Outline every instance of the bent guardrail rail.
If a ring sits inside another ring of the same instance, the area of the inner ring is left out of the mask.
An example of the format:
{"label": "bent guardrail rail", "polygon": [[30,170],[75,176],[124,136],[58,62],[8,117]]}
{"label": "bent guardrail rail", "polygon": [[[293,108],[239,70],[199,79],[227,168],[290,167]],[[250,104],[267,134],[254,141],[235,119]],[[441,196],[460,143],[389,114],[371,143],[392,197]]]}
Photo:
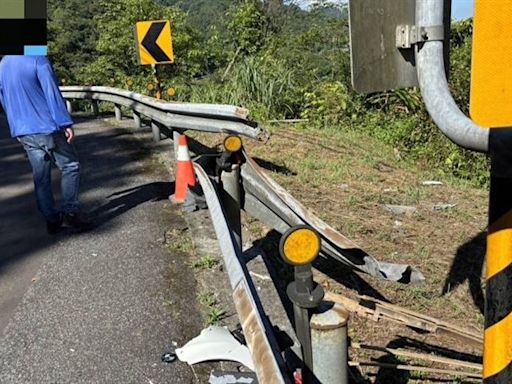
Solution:
{"label": "bent guardrail rail", "polygon": [[276,182],[265,173],[248,154],[244,151],[246,163],[242,165],[242,182],[245,193],[245,202],[244,209],[251,215],[282,233],[292,226],[304,224],[311,226],[318,231],[322,239],[322,247],[321,256],[329,257],[341,262],[350,267],[382,279],[406,283],[416,283],[424,281],[424,275],[413,267],[408,265],[379,262],[350,240],[330,226],[308,210]]}
{"label": "bent guardrail rail", "polygon": [[[292,225],[307,224],[319,231],[324,241],[321,255],[333,258],[355,269],[379,278],[406,283],[423,281],[424,277],[418,270],[408,265],[379,262],[350,240],[335,230],[309,211],[278,184],[264,173],[244,150],[244,155],[247,161],[242,167],[242,181],[246,193],[244,208],[248,213],[282,233]],[[145,115],[171,129],[200,131],[216,133],[232,133],[256,139],[261,138],[264,133],[258,124],[247,119],[249,111],[239,107],[227,105],[166,102],[129,91],[115,88],[95,86],[90,87],[74,86],[60,87],[65,99],[84,99],[105,101],[130,108],[137,112]]]}
{"label": "bent guardrail rail", "polygon": [[236,106],[217,104],[205,104],[170,102],[163,101],[126,90],[108,87],[96,86],[66,86],[60,88],[64,98],[68,100],[79,99],[110,102],[118,106],[124,106],[157,122],[169,128],[180,130],[192,130],[216,133],[229,133],[259,139],[264,135],[264,131],[254,122],[248,119],[248,110]]}
{"label": "bent guardrail rail", "polygon": [[291,383],[286,374],[286,368],[273,334],[272,327],[264,313],[254,285],[246,267],[239,247],[233,236],[219,196],[219,192],[207,174],[200,165],[194,162],[194,167],[205,196],[210,214],[222,252],[225,265],[230,281],[233,292],[233,297],[235,305],[247,343],[254,361],[257,376],[260,383]]}

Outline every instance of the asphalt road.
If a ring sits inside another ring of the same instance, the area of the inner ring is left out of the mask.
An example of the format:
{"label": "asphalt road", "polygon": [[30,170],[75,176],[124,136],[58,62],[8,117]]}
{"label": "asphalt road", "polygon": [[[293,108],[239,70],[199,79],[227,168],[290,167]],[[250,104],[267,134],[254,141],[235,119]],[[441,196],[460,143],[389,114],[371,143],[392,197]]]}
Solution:
{"label": "asphalt road", "polygon": [[44,222],[36,210],[29,164],[20,145],[8,137],[5,119],[0,116],[0,383],[186,383],[198,381],[191,369],[183,363],[163,364],[160,355],[171,347],[173,341],[182,344],[199,333],[201,326],[201,317],[195,305],[195,280],[187,273],[188,263],[186,259],[171,254],[164,244],[164,233],[171,228],[183,228],[184,222],[176,209],[166,200],[173,188],[168,175],[155,167],[150,159],[154,149],[148,140],[146,148],[125,129],[114,128],[99,120],[84,120],[75,125],[78,135],[76,143],[82,162],[82,202],[95,220],[95,227],[89,232],[80,234],[62,233],[55,236],[47,236]]}

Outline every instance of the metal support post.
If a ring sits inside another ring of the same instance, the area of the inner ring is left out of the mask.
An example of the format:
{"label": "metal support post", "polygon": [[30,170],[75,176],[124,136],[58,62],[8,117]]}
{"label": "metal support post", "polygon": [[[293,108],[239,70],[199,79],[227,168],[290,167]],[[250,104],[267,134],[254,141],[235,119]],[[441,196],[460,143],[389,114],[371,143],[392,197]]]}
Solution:
{"label": "metal support post", "polygon": [[483,376],[485,384],[501,384],[512,383],[512,350],[511,346],[512,324],[512,184],[512,128],[498,128],[490,130],[489,145],[491,161],[491,176],[488,235],[487,240],[485,316]]}
{"label": "metal support post", "polygon": [[230,170],[221,172],[221,180],[224,192],[223,195],[223,203],[231,230],[238,246],[241,251],[242,249],[241,226],[241,199],[240,176],[240,164],[232,164]]}
{"label": "metal support post", "polygon": [[136,128],[140,129],[142,126],[141,116],[139,112],[135,111],[133,111],[133,116],[134,124],[135,128]]}
{"label": "metal support post", "polygon": [[118,121],[122,120],[122,113],[121,108],[120,106],[116,104],[114,107],[115,117]]}
{"label": "metal support post", "polygon": [[94,115],[95,116],[99,116],[99,102],[96,100],[92,100],[91,104],[92,106],[92,111]]}
{"label": "metal support post", "polygon": [[152,133],[154,142],[159,142],[161,138],[160,128],[159,123],[153,120],[151,122]]}
{"label": "metal support post", "polygon": [[311,384],[315,380],[311,339],[311,333],[308,309],[316,308],[320,303],[324,296],[324,291],[322,287],[314,282],[311,264],[318,256],[321,248],[321,239],[318,233],[311,227],[304,225],[300,225],[291,228],[283,234],[279,246],[280,253],[283,259],[289,264],[294,265],[294,272],[295,280],[288,285],[287,290],[287,294],[294,306],[295,330],[298,339],[301,345],[304,367],[303,365],[302,378],[304,384]]}
{"label": "metal support post", "polygon": [[287,293],[294,306],[295,327],[297,336],[302,348],[303,361],[305,365],[303,372],[303,377],[304,383],[311,383],[313,379],[313,357],[309,316],[308,309],[316,308],[324,296],[324,292],[321,286],[314,283],[311,264],[299,265],[295,266],[295,281],[289,284],[287,289]]}
{"label": "metal support post", "polygon": [[179,143],[180,132],[176,130],[173,129],[173,142],[175,159],[177,159],[177,158]]}
{"label": "metal support post", "polygon": [[347,325],[349,317],[349,312],[342,306],[338,304],[334,304],[334,306],[327,311],[313,315],[311,319],[311,332],[313,359],[315,377],[323,384],[348,384],[348,354],[347,331]]}
{"label": "metal support post", "polygon": [[66,107],[69,114],[72,114],[73,112],[72,104],[71,101],[66,99],[65,101],[66,103]]}
{"label": "metal support post", "polygon": [[151,66],[155,82],[156,90],[156,99],[159,100],[161,99],[161,85],[160,80],[158,74],[157,66],[156,64],[152,64]]}

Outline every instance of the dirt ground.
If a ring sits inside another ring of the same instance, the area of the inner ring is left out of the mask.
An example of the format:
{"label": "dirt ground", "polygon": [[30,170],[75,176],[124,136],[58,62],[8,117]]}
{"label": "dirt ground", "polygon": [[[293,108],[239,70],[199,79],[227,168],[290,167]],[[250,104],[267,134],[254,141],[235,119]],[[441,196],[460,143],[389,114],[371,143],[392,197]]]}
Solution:
{"label": "dirt ground", "polygon": [[[340,265],[316,263],[316,279],[329,290],[354,299],[363,294],[404,307],[481,333],[483,328],[483,270],[487,221],[488,191],[472,187],[462,181],[442,175],[426,163],[416,164],[404,159],[395,149],[353,131],[316,131],[288,126],[271,129],[271,137],[266,143],[244,140],[245,147],[258,164],[269,171],[271,176],[307,207],[340,232],[351,239],[380,261],[411,264],[425,275],[426,281],[419,285],[406,285],[381,281],[370,276],[350,271]],[[481,359],[481,349],[448,337],[422,333],[388,321],[375,322],[353,315],[349,327],[349,336],[353,342],[369,345],[414,351],[479,363]],[[352,382],[375,383],[423,383],[446,382],[451,383],[474,382],[457,375],[442,375],[414,370],[397,370],[387,368],[363,367],[353,371]],[[417,365],[449,369],[457,368],[355,348],[349,350],[351,361]],[[265,248],[272,257],[276,239],[270,230],[254,220],[248,219],[243,223],[252,240],[263,239],[268,243]],[[193,134],[194,138],[208,146],[214,146],[223,142],[220,136]],[[386,205],[410,206],[409,212],[402,214],[393,213],[386,209]],[[441,183],[424,183],[434,181]]]}

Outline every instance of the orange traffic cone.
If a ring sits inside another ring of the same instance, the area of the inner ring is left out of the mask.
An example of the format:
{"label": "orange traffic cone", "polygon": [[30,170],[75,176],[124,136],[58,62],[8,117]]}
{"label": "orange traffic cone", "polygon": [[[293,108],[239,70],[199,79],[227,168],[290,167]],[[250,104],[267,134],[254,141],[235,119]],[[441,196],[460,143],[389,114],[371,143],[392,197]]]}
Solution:
{"label": "orange traffic cone", "polygon": [[175,193],[173,199],[174,203],[182,203],[185,201],[187,193],[189,187],[194,187],[196,184],[196,178],[192,163],[188,149],[187,140],[185,135],[179,135],[178,149],[176,161]]}

